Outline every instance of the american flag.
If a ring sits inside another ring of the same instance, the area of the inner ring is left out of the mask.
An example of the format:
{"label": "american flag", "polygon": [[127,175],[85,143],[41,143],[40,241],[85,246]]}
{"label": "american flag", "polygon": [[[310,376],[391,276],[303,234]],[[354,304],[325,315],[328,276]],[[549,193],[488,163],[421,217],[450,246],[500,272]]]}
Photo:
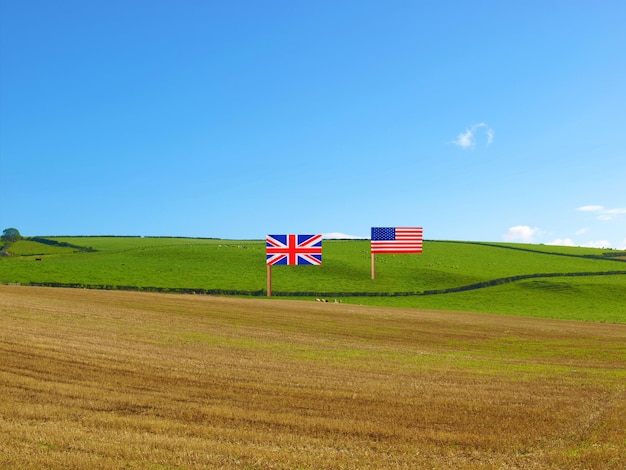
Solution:
{"label": "american flag", "polygon": [[371,254],[384,253],[391,254],[414,253],[422,253],[422,227],[372,227],[371,232]]}
{"label": "american flag", "polygon": [[272,265],[277,264],[290,265],[307,264],[318,265],[322,265],[322,235],[303,235],[290,234],[286,235],[266,235],[266,265]]}

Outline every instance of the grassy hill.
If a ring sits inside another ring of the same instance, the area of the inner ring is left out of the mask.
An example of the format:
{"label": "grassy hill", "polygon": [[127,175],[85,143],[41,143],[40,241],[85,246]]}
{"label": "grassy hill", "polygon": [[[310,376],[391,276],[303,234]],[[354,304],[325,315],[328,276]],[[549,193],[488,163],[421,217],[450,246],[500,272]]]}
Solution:
{"label": "grassy hill", "polygon": [[[323,264],[319,266],[276,266],[272,268],[274,296],[334,299],[347,303],[479,312],[626,323],[626,272],[625,253],[598,249],[514,244],[496,244],[443,241],[425,241],[423,255],[379,255],[376,259],[376,280],[371,280],[371,261],[368,240],[325,240],[323,244]],[[101,237],[51,237],[27,239],[14,243],[6,250],[11,256],[0,257],[0,283],[19,283],[25,285],[52,285],[81,287],[264,296],[266,286],[265,241],[179,238]]]}

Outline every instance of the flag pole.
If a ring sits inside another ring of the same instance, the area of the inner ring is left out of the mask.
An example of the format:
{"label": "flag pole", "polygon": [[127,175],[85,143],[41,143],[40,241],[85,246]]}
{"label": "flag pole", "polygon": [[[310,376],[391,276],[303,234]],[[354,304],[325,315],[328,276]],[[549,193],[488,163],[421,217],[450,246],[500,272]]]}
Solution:
{"label": "flag pole", "polygon": [[271,268],[271,264],[267,264],[267,295],[269,298],[272,294],[272,287]]}
{"label": "flag pole", "polygon": [[371,277],[374,281],[375,277],[375,255],[373,252],[371,255]]}

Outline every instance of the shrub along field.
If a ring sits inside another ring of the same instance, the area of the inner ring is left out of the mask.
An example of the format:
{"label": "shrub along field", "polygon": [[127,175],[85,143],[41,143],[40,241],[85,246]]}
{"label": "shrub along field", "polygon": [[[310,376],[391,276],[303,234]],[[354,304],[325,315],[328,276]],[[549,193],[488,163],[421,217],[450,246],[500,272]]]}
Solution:
{"label": "shrub along field", "polygon": [[[273,295],[277,297],[321,298],[345,303],[467,311],[611,322],[626,322],[626,270],[625,253],[612,250],[534,245],[471,243],[444,241],[425,241],[423,255],[377,255],[376,260],[376,280],[371,280],[371,261],[368,240],[324,240],[323,245],[323,264],[319,266],[276,266],[272,268]],[[117,289],[126,289],[264,296],[266,291],[265,241],[178,238],[104,237],[53,237],[45,239],[37,238],[13,243],[7,250],[11,256],[0,257],[0,283],[19,283],[23,285],[49,285]]]}
{"label": "shrub along field", "polygon": [[[15,286],[0,286],[0,468],[100,468],[349,469],[467,468],[624,469],[626,463],[626,325],[505,316],[271,299]],[[527,280],[527,292],[558,292],[558,284],[534,285]],[[431,297],[466,296],[505,288],[497,287]],[[163,251],[139,243],[126,253],[140,258],[134,250]],[[21,259],[3,265],[46,266]],[[458,267],[472,273],[470,257]],[[149,255],[146,265],[162,266]],[[133,258],[114,252],[119,262]],[[81,260],[75,273],[86,273]],[[506,292],[494,303],[503,304]]]}

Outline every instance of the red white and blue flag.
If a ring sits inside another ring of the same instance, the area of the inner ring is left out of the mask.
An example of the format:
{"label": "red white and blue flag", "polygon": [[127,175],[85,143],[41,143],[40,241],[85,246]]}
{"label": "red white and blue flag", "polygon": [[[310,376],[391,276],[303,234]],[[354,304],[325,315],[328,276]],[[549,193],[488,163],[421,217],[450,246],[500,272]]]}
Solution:
{"label": "red white and blue flag", "polygon": [[422,253],[422,227],[372,227],[371,232],[371,254],[392,254],[415,253]]}
{"label": "red white and blue flag", "polygon": [[304,235],[289,234],[285,235],[266,235],[266,265],[298,265],[303,264],[318,265],[322,265],[322,235]]}

